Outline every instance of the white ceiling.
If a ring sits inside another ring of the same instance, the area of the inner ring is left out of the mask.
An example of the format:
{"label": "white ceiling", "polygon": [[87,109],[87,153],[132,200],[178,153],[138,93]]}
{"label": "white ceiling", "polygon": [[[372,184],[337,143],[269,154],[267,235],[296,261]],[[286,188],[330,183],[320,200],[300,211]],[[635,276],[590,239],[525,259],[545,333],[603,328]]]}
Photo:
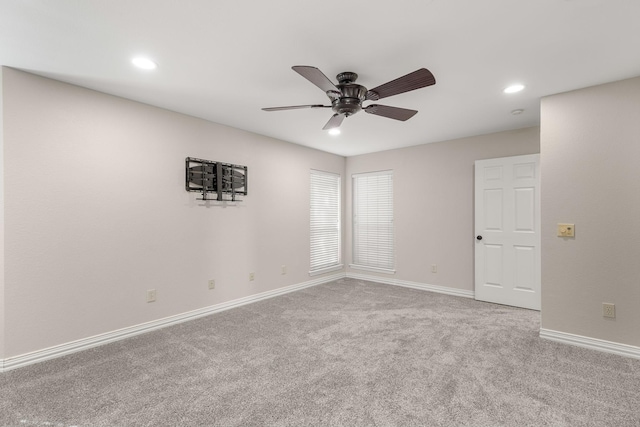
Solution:
{"label": "white ceiling", "polygon": [[[5,65],[302,145],[346,156],[537,125],[539,121],[539,101],[543,96],[640,75],[640,0],[390,0],[314,1],[292,0],[0,0],[0,64]],[[405,123],[360,112],[342,122],[342,134],[334,138],[321,129],[333,113],[328,109],[263,112],[262,107],[329,103],[322,91],[290,69],[294,65],[318,66],[333,82],[337,73],[350,70],[359,74],[358,83],[371,88],[425,66],[436,76],[437,85],[381,100],[380,104],[419,110],[417,115]],[[134,55],[147,55],[159,64],[158,70],[145,72],[132,67],[130,61]],[[501,90],[515,81],[526,85],[525,91],[507,96]],[[525,109],[522,115],[509,114],[513,109]]]}

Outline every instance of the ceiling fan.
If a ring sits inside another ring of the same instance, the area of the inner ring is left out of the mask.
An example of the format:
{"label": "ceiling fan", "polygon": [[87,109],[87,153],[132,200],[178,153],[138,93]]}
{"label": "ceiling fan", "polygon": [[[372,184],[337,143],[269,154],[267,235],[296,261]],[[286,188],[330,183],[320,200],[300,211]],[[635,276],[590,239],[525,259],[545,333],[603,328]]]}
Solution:
{"label": "ceiling fan", "polygon": [[376,104],[372,104],[363,108],[362,103],[369,100],[375,101],[384,98],[436,84],[435,78],[429,70],[423,68],[369,90],[365,87],[355,83],[359,75],[353,72],[343,72],[337,75],[338,84],[334,85],[318,68],[310,66],[293,66],[292,69],[324,91],[331,101],[331,105],[305,105],[263,108],[264,111],[275,111],[310,108],[331,108],[335,113],[322,129],[326,130],[339,127],[345,118],[363,110],[367,113],[402,121],[406,121],[415,115],[418,111]]}

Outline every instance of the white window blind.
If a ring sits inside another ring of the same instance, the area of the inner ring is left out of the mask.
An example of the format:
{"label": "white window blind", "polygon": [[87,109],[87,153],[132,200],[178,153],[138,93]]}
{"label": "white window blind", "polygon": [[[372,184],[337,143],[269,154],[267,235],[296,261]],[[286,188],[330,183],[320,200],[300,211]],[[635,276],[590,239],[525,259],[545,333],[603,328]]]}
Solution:
{"label": "white window blind", "polygon": [[353,267],[387,271],[393,273],[394,265],[394,235],[393,212],[393,171],[382,171],[378,172],[353,175]]}
{"label": "white window blind", "polygon": [[341,205],[340,200],[341,176],[331,173],[312,170],[310,174],[310,274],[319,274],[323,272],[341,268]]}

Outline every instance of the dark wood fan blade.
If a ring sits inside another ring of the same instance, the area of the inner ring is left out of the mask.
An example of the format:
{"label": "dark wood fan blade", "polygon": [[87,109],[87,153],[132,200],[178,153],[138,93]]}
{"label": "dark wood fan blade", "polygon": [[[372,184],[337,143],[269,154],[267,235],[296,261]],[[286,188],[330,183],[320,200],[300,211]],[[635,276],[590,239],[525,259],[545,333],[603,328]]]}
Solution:
{"label": "dark wood fan blade", "polygon": [[373,104],[364,108],[363,110],[368,113],[402,121],[406,121],[415,115],[419,111],[401,108],[382,105]]}
{"label": "dark wood fan blade", "polygon": [[323,130],[327,130],[339,127],[343,121],[346,116],[343,114],[334,114],[323,128]]}
{"label": "dark wood fan blade", "polygon": [[331,108],[331,106],[317,105],[301,105],[299,106],[290,106],[276,107],[262,108],[262,110],[267,111],[274,111],[289,110],[297,109],[318,108]]}
{"label": "dark wood fan blade", "polygon": [[367,91],[366,100],[377,100],[428,86],[436,84],[435,78],[431,72],[424,68],[418,70],[394,80]]}
{"label": "dark wood fan blade", "polygon": [[332,91],[340,93],[340,91],[319,69],[315,67],[309,66],[293,66],[292,69],[308,80],[315,85],[325,92]]}

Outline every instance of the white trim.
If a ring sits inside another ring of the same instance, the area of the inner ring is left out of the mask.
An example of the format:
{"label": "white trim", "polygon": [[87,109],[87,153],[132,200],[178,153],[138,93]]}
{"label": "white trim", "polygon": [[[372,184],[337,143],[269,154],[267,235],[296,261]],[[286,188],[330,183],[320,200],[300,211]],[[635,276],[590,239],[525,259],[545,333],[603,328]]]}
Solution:
{"label": "white trim", "polygon": [[364,274],[348,272],[346,274],[346,278],[352,278],[356,279],[369,281],[378,283],[392,285],[396,285],[396,279],[375,276],[371,276]]}
{"label": "white trim", "polygon": [[640,347],[623,344],[604,340],[572,334],[563,332],[540,328],[540,338],[546,339],[561,343],[609,353],[632,358],[640,359]]}
{"label": "white trim", "polygon": [[309,170],[320,175],[324,175],[332,177],[336,177],[340,178],[343,176],[339,173],[331,172],[317,169],[311,168]]}
{"label": "white trim", "polygon": [[174,325],[245,305],[306,288],[340,279],[345,277],[344,272],[319,278],[293,285],[210,306],[184,313],[102,334],[59,345],[45,349],[5,359],[0,359],[0,373],[77,352],[124,339],[169,326]]}
{"label": "white trim", "polygon": [[473,291],[459,289],[415,282],[406,281],[397,279],[380,277],[347,272],[346,277],[392,285],[406,287],[426,291],[473,299],[475,295]]}
{"label": "white trim", "polygon": [[406,287],[427,291],[456,296],[474,299],[475,294],[473,291],[454,288],[435,285],[425,284],[400,280],[396,280],[396,285]]}
{"label": "white trim", "polygon": [[344,264],[339,264],[333,266],[324,268],[319,270],[309,271],[309,276],[315,276],[327,273],[329,272],[341,270],[344,266]]}
{"label": "white trim", "polygon": [[381,273],[390,274],[395,274],[397,270],[391,269],[380,268],[353,264],[349,264],[349,268],[358,270],[362,270]]}
{"label": "white trim", "polygon": [[[315,279],[305,282],[214,305],[185,313],[83,339],[22,355],[0,360],[0,373],[92,348],[131,337],[227,310],[306,288],[340,279],[345,277],[410,288],[467,298],[474,298],[474,292],[466,290],[401,280],[347,272],[335,274]],[[640,347],[629,345],[540,328],[539,338],[632,358],[640,360]]]}
{"label": "white trim", "polygon": [[390,169],[386,170],[381,170],[377,171],[360,173],[356,173],[352,174],[352,178],[358,177],[371,176],[388,175],[393,174],[393,169]]}

